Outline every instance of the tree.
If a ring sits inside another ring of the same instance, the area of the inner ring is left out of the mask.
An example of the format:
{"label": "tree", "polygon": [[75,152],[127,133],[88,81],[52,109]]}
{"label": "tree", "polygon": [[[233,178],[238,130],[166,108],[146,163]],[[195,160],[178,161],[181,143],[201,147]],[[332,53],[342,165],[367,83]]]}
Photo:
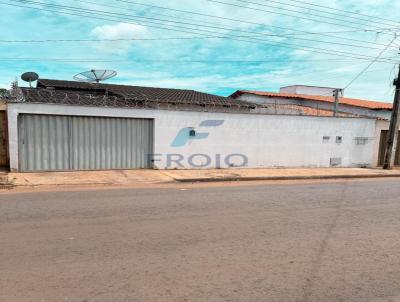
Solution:
{"label": "tree", "polygon": [[0,97],[6,94],[7,90],[8,89],[0,88]]}

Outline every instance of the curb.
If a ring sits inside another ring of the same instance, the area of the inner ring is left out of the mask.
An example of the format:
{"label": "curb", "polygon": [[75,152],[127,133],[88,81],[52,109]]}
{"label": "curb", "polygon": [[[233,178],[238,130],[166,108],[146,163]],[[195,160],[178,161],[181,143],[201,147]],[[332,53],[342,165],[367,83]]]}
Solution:
{"label": "curb", "polygon": [[322,179],[320,180],[327,179],[361,179],[366,178],[364,179],[373,178],[393,178],[400,177],[400,173],[398,174],[376,174],[354,175],[322,175],[300,176],[271,176],[249,177],[232,177],[212,178],[214,177],[206,178],[193,178],[175,179],[175,181],[184,183],[193,182],[191,183],[198,182],[218,182],[241,181],[249,181],[272,180],[315,180]]}
{"label": "curb", "polygon": [[1,174],[0,177],[0,190],[9,190],[13,188],[14,187],[13,183],[9,181],[8,176],[7,174]]}

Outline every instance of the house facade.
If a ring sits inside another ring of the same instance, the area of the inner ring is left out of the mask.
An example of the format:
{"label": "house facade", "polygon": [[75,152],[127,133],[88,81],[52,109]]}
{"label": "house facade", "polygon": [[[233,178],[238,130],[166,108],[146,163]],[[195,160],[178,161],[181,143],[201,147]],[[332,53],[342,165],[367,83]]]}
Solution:
{"label": "house facade", "polygon": [[10,170],[18,172],[123,169],[190,169],[223,168],[324,167],[367,167],[374,166],[376,119],[367,117],[342,116],[334,118],[327,116],[259,113],[256,104],[189,90],[184,90],[101,84],[96,85],[77,82],[40,79],[36,88],[21,88],[21,97],[9,100],[7,105],[10,159]]}

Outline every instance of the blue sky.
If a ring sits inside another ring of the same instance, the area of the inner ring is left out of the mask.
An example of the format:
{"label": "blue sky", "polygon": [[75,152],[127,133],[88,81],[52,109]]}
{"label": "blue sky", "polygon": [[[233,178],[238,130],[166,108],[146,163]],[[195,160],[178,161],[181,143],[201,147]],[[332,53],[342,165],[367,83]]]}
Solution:
{"label": "blue sky", "polygon": [[[400,20],[400,1],[379,0],[347,1],[310,0],[314,5],[299,1],[285,0],[268,1],[264,0],[173,0],[169,1],[145,0],[59,0],[51,1],[41,0],[30,2],[5,0],[0,3],[2,10],[0,48],[0,87],[8,87],[11,81],[25,71],[37,71],[42,78],[71,79],[76,73],[94,68],[116,70],[119,76],[107,82],[137,85],[193,89],[223,95],[228,95],[238,89],[278,91],[281,86],[298,84],[337,87],[344,87],[392,41],[396,30],[400,32],[400,24],[388,20]],[[393,97],[392,83],[395,72],[395,62],[400,60],[397,49],[400,44],[400,38],[394,41],[381,56],[386,62],[378,61],[345,91],[345,96],[386,101],[391,101]],[[38,40],[55,40],[59,39],[108,39],[114,41],[74,42],[12,43],[3,41]],[[357,19],[347,17],[348,13],[337,10],[328,10],[322,6],[354,11]],[[71,11],[48,5],[69,5],[78,16],[64,14]],[[15,5],[36,7],[36,9],[19,7]],[[125,41],[115,41],[116,39],[137,39]],[[327,51],[338,55],[321,53]],[[84,10],[92,10],[88,15]]]}

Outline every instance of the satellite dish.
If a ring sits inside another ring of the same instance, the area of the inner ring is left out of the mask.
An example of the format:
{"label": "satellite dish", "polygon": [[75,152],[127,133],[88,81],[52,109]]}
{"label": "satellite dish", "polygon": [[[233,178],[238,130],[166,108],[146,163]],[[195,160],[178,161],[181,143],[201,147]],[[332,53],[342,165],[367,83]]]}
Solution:
{"label": "satellite dish", "polygon": [[102,81],[104,81],[113,77],[117,75],[117,72],[112,70],[96,70],[92,69],[92,70],[84,72],[78,74],[73,77],[76,81],[87,82],[93,82],[98,83]]}
{"label": "satellite dish", "polygon": [[26,72],[21,75],[21,79],[26,82],[29,82],[29,86],[32,87],[31,84],[31,82],[38,80],[39,76],[37,73],[33,72]]}

